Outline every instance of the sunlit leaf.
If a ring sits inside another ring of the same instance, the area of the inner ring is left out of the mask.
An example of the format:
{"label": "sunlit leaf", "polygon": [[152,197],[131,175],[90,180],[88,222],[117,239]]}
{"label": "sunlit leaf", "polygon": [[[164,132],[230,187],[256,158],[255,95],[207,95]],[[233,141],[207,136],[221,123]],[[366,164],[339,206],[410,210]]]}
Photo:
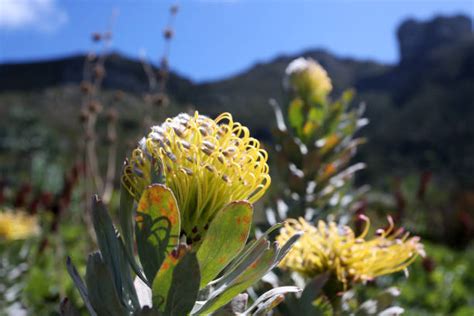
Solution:
{"label": "sunlit leaf", "polygon": [[230,301],[234,297],[245,290],[262,277],[271,269],[275,261],[277,254],[276,244],[274,246],[266,250],[264,254],[250,265],[246,270],[223,289],[220,294],[219,291],[205,303],[196,313],[199,314],[205,314],[216,310]]}
{"label": "sunlit leaf", "polygon": [[161,311],[164,311],[165,306],[164,304],[167,300],[168,293],[171,286],[173,276],[173,272],[176,266],[179,262],[189,250],[186,246],[183,245],[174,250],[169,254],[168,254],[155,277],[152,285],[153,301],[153,306]]}
{"label": "sunlit leaf", "polygon": [[205,286],[218,275],[233,258],[242,250],[246,243],[252,223],[253,211],[251,204],[243,201],[231,203],[222,209],[213,220],[197,253],[197,257],[201,267],[201,288]]}
{"label": "sunlit leaf", "polygon": [[170,250],[177,246],[180,229],[180,216],[177,204],[174,196],[170,189],[161,184],[156,184],[146,188],[141,197],[137,207],[136,224],[136,236],[138,253],[145,275],[151,285],[156,274]]}
{"label": "sunlit leaf", "polygon": [[192,309],[197,298],[200,282],[200,273],[199,264],[195,253],[189,252],[181,259],[173,271],[172,282],[166,300],[165,315],[187,315]]}
{"label": "sunlit leaf", "polygon": [[91,304],[98,315],[115,315],[119,316],[124,315],[129,315],[126,309],[122,304],[115,288],[112,276],[109,269],[102,259],[100,253],[97,252],[90,255],[88,259],[85,279]]}

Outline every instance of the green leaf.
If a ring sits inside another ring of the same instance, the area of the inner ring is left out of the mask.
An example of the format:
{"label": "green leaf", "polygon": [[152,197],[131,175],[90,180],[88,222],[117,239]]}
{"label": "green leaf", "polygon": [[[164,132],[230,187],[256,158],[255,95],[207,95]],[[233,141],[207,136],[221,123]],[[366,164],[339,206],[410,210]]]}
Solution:
{"label": "green leaf", "polygon": [[170,189],[163,185],[155,184],[146,188],[142,195],[138,204],[136,219],[137,223],[136,228],[136,237],[138,254],[145,274],[150,284],[153,284],[153,279],[158,271],[170,250],[177,246],[179,240],[180,228],[180,216],[176,200]]}
{"label": "green leaf", "polygon": [[302,130],[302,134],[301,136],[303,137],[305,142],[306,142],[312,139],[314,135],[314,133],[321,125],[323,121],[325,110],[324,112],[324,108],[314,106],[309,109],[307,120]]}
{"label": "green leaf", "polygon": [[136,310],[140,309],[140,305],[134,284],[132,277],[131,268],[126,251],[125,247],[122,242],[119,236],[117,236],[117,240],[120,246],[120,258],[117,259],[120,263],[120,269],[122,274],[123,292],[123,298],[126,304],[126,305],[130,305],[131,310]]}
{"label": "green leaf", "polygon": [[285,295],[281,294],[272,297],[268,300],[260,304],[258,308],[252,315],[253,316],[261,316],[268,315],[270,311],[276,307],[278,305],[284,300],[284,296]]}
{"label": "green leaf", "polygon": [[270,246],[270,241],[263,239],[259,239],[256,243],[255,247],[252,247],[249,252],[245,252],[245,254],[240,256],[234,261],[239,262],[235,265],[231,264],[232,268],[227,270],[221,277],[212,282],[210,282],[208,286],[211,286],[215,289],[219,289],[226,286],[234,281],[238,277],[252,264],[261,257]]}
{"label": "green leaf", "polygon": [[377,312],[381,312],[386,309],[390,307],[394,304],[396,299],[400,294],[400,290],[394,287],[391,287],[387,289],[378,294],[376,298],[375,299],[377,302]]}
{"label": "green leaf", "polygon": [[303,113],[303,102],[301,99],[297,98],[290,103],[288,110],[288,119],[291,127],[295,129],[296,130],[299,135],[300,133],[305,120]]}
{"label": "green leaf", "polygon": [[90,301],[94,309],[97,313],[97,315],[104,316],[113,316],[128,315],[128,313],[118,297],[110,271],[102,259],[100,253],[96,252],[89,256],[87,264],[86,277],[86,283]]}
{"label": "green leaf", "polygon": [[173,274],[172,283],[167,296],[165,315],[187,315],[192,309],[197,299],[200,282],[200,270],[198,261],[195,253],[190,252],[183,257],[174,269]]}
{"label": "green leaf", "polygon": [[[224,275],[218,279],[210,283],[214,284],[218,283],[222,279],[230,272],[232,271],[244,261],[257,247],[268,244],[266,240],[269,235],[273,232],[282,227],[283,227],[283,223],[277,223],[272,226],[263,233],[259,238],[248,243],[244,248],[239,254],[235,260],[234,259],[230,265],[226,267]],[[264,249],[268,248],[267,245]],[[262,252],[263,254],[263,249]]]}
{"label": "green leaf", "polygon": [[320,296],[315,300],[313,305],[315,310],[313,315],[320,316],[318,315],[325,316],[333,316],[335,313],[335,311],[331,304],[331,301],[325,296]]}
{"label": "green leaf", "polygon": [[66,298],[62,300],[60,304],[60,316],[80,316],[80,314],[79,312],[67,298]]}
{"label": "green leaf", "polygon": [[305,287],[298,304],[299,313],[303,315],[315,314],[316,316],[317,311],[313,304],[315,300],[319,297],[324,286],[329,279],[330,273],[322,273],[310,280]]}
{"label": "green leaf", "polygon": [[135,312],[133,315],[134,316],[161,316],[162,314],[154,309],[147,306],[146,306],[142,309],[140,310]]}
{"label": "green leaf", "polygon": [[296,243],[303,234],[303,232],[299,231],[289,238],[278,250],[274,265],[275,266],[282,260],[291,249],[294,243]]}
{"label": "green leaf", "polygon": [[188,251],[188,247],[184,246],[179,246],[177,250],[173,250],[165,259],[154,279],[152,286],[153,299],[153,307],[160,310],[160,311],[164,311],[165,305],[164,303],[167,301],[167,297],[169,290],[171,286],[173,276],[173,272],[176,266]]}
{"label": "green leaf", "polygon": [[320,125],[324,117],[324,108],[322,107],[318,107],[315,106],[311,107],[308,113],[308,120],[309,120],[313,121],[318,127]]}
{"label": "green leaf", "polygon": [[133,231],[133,224],[134,222],[133,217],[133,213],[134,201],[133,197],[124,186],[123,183],[120,188],[120,197],[119,216],[119,220],[121,231],[125,246],[128,252],[129,253],[133,253],[134,246]]}
{"label": "green leaf", "polygon": [[248,315],[244,313],[248,302],[248,294],[244,293],[245,294],[240,294],[235,297],[228,303],[222,307],[212,314],[214,316],[227,316],[244,315]]}
{"label": "green leaf", "polygon": [[264,309],[268,307],[266,306],[271,306],[271,303],[275,298],[288,293],[294,293],[301,292],[301,289],[295,286],[281,286],[283,287],[278,287],[268,291],[261,295],[245,312],[246,315],[251,313],[252,309],[257,309],[256,314],[259,308],[260,309]]}
{"label": "green leaf", "polygon": [[220,211],[212,221],[203,241],[197,253],[197,257],[201,268],[201,283],[200,287],[203,288],[219,274],[244,247],[248,238],[252,222],[253,213],[253,209],[250,203],[243,201],[239,201],[230,203]]}
{"label": "green leaf", "polygon": [[123,244],[122,242],[121,244],[120,244],[126,259],[130,266],[133,272],[146,284],[150,287],[152,286],[150,284],[144,275],[142,270],[140,266],[138,264],[133,255],[127,252],[127,250]]}
{"label": "green leaf", "polygon": [[122,259],[119,241],[116,235],[116,232],[111,219],[103,203],[95,196],[94,198],[92,220],[102,258],[105,264],[113,275],[113,283],[117,291],[118,297],[122,299],[122,279],[125,272],[121,270],[121,257]]}
{"label": "green leaf", "polygon": [[91,316],[95,316],[97,315],[92,306],[89,299],[89,295],[87,289],[82,280],[71,260],[70,257],[67,257],[66,265],[68,273],[69,273],[73,281],[81,296],[88,311]]}
{"label": "green leaf", "polygon": [[353,99],[355,95],[355,90],[353,89],[349,89],[344,91],[341,98],[342,102],[346,104],[350,103]]}
{"label": "green leaf", "polygon": [[199,315],[213,312],[230,301],[234,297],[248,288],[261,278],[273,267],[277,254],[277,245],[273,243],[273,247],[266,250],[260,258],[255,261],[240,275],[229,284],[225,285],[222,289],[216,290],[201,308],[193,314]]}

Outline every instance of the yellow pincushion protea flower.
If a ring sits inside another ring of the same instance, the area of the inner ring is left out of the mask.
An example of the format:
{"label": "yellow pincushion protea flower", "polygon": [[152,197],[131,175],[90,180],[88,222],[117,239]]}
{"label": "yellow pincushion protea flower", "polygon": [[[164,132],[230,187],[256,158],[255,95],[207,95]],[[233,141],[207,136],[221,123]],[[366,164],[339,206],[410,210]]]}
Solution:
{"label": "yellow pincushion protea flower", "polygon": [[145,187],[151,183],[155,165],[160,166],[166,184],[175,195],[181,214],[182,229],[189,236],[205,229],[215,214],[227,204],[237,200],[247,200],[252,203],[256,202],[264,193],[270,184],[269,169],[267,163],[267,154],[260,146],[259,141],[251,137],[248,128],[234,121],[230,113],[223,113],[214,120],[195,112],[193,116],[182,114],[167,120],[160,126],[154,126],[148,136],[140,141],[139,147],[134,150],[130,161],[124,171],[123,184],[138,201]]}
{"label": "yellow pincushion protea flower", "polygon": [[354,232],[347,226],[338,226],[334,221],[328,224],[323,221],[319,221],[316,227],[308,223],[303,218],[288,220],[277,238],[278,243],[283,243],[298,231],[304,231],[303,236],[298,240],[285,258],[280,263],[281,268],[295,271],[306,277],[313,277],[324,272],[331,272],[346,287],[353,282],[361,282],[374,279],[376,277],[404,270],[415,260],[418,254],[424,255],[423,246],[420,242],[418,237],[409,237],[408,233],[403,234],[403,229],[395,230],[393,222],[389,217],[389,227],[385,230],[381,229],[377,230],[377,235],[371,240],[364,240],[369,230],[370,222],[366,216],[361,218],[366,221],[365,229],[360,236],[355,236]]}
{"label": "yellow pincushion protea flower", "polygon": [[0,214],[0,240],[17,240],[26,239],[37,234],[39,230],[37,220],[35,216],[18,211],[19,212],[7,211],[2,211]]}
{"label": "yellow pincushion protea flower", "polygon": [[285,72],[286,74],[286,85],[295,90],[298,95],[312,97],[319,101],[323,101],[333,88],[331,81],[326,71],[319,63],[312,59],[300,57],[292,61],[287,67]]}

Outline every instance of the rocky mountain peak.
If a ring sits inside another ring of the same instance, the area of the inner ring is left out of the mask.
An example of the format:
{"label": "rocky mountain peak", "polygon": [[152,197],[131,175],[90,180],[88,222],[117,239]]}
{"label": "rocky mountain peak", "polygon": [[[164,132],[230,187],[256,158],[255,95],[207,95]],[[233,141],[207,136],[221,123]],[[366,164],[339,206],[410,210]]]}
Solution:
{"label": "rocky mountain peak", "polygon": [[409,19],[402,23],[398,29],[397,34],[399,45],[401,63],[408,63],[416,61],[424,56],[429,52],[439,47],[452,44],[467,37],[472,36],[473,32],[472,25],[472,19],[464,15],[458,15],[449,17],[440,16],[425,22],[418,21],[413,19]]}

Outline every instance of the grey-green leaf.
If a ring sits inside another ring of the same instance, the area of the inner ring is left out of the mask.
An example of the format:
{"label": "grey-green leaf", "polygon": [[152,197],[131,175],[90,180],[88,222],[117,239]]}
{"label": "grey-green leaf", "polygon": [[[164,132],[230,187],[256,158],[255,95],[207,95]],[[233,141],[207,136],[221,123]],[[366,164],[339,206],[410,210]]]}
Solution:
{"label": "grey-green leaf", "polygon": [[195,253],[190,252],[183,257],[174,269],[173,274],[172,283],[167,296],[165,311],[164,315],[187,315],[192,309],[197,299],[200,283],[200,272],[198,260]]}
{"label": "grey-green leaf", "polygon": [[119,220],[121,231],[125,246],[128,252],[129,253],[133,253],[134,243],[133,239],[133,235],[134,221],[133,216],[134,200],[132,196],[124,186],[123,183],[120,188],[120,197],[119,216]]}
{"label": "grey-green leaf", "polygon": [[100,253],[96,252],[88,256],[86,275],[86,283],[90,301],[92,306],[97,313],[97,315],[104,316],[117,316],[126,315],[130,314],[122,304],[117,294],[110,271],[102,259]]}
{"label": "grey-green leaf", "polygon": [[88,293],[87,289],[82,280],[71,260],[70,257],[67,257],[66,266],[67,266],[67,270],[80,294],[88,311],[91,316],[96,316],[96,313],[93,308],[90,302]]}
{"label": "grey-green leaf", "polygon": [[92,216],[94,228],[102,258],[105,264],[113,275],[113,284],[114,284],[119,298],[122,298],[122,284],[121,257],[121,251],[119,241],[116,236],[116,232],[111,219],[103,203],[99,199],[96,195],[93,200],[93,214]]}

